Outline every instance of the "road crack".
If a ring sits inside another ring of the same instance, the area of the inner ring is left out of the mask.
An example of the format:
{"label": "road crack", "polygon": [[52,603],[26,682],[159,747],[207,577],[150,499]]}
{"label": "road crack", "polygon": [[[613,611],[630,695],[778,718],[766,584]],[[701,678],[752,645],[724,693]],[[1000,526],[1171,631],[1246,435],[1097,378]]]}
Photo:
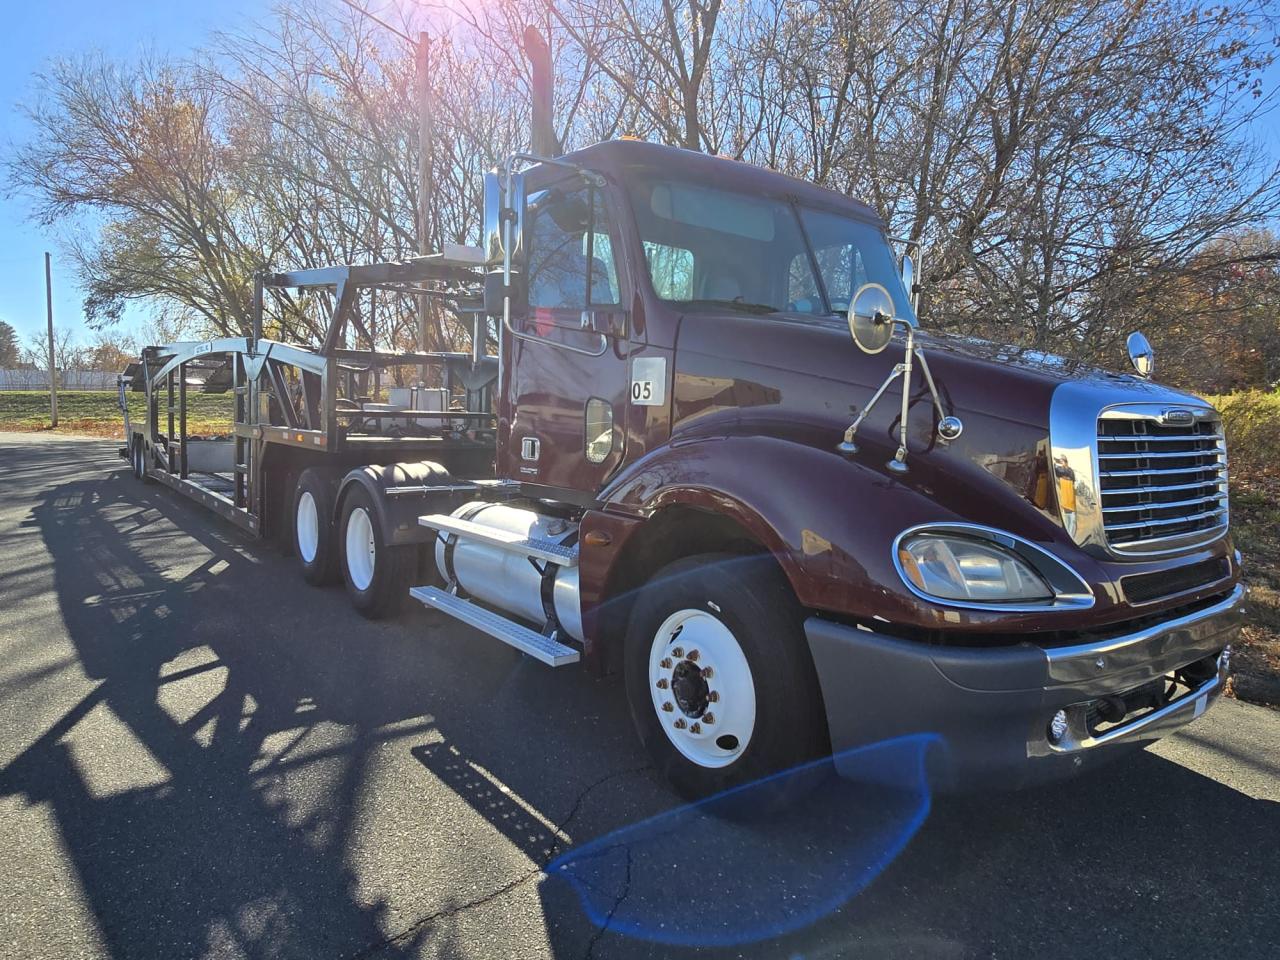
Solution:
{"label": "road crack", "polygon": [[631,886],[633,861],[631,846],[625,844],[624,849],[626,856],[625,870],[622,888],[604,921],[595,932],[588,944],[584,956],[584,960],[592,960],[597,944],[608,930],[611,925],[617,911],[629,895]]}
{"label": "road crack", "polygon": [[[532,868],[505,884],[487,893],[468,901],[446,907],[417,919],[400,931],[368,946],[350,956],[350,960],[362,960],[390,947],[403,943],[441,920],[450,918],[482,906],[502,897],[543,874],[548,864],[562,852],[563,846],[560,838],[580,813],[588,797],[599,788],[613,780],[647,771],[651,767],[647,764],[608,773],[584,787],[578,794],[566,816],[553,827],[553,843],[546,856]],[[604,925],[593,936],[588,948],[588,957],[629,891],[631,875],[631,853],[628,847],[626,871],[623,892],[611,910]]]}

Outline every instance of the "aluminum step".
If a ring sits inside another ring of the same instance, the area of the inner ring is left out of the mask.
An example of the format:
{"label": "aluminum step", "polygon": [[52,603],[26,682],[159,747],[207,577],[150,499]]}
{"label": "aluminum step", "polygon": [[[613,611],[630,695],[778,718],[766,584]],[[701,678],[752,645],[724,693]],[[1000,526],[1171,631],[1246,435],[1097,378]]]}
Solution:
{"label": "aluminum step", "polygon": [[447,515],[436,514],[419,517],[419,523],[424,526],[471,540],[479,541],[513,553],[549,562],[564,567],[575,567],[578,561],[578,551],[574,548],[564,546],[552,540],[526,538],[518,533],[500,530],[481,524]]}
{"label": "aluminum step", "polygon": [[557,667],[577,662],[580,658],[579,651],[487,609],[433,586],[418,586],[410,590],[411,596],[423,603],[498,639],[507,644],[552,667]]}

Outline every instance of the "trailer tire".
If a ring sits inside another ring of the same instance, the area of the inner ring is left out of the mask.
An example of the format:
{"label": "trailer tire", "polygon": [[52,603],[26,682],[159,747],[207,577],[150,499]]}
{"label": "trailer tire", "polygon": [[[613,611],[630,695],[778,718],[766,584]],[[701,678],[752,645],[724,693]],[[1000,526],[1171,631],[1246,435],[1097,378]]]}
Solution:
{"label": "trailer tire", "polygon": [[334,511],[333,501],[334,495],[333,486],[322,471],[310,468],[303,471],[298,479],[292,500],[292,534],[293,546],[305,581],[314,586],[324,586],[337,581],[337,547],[332,519]]}
{"label": "trailer tire", "polygon": [[[633,723],[660,774],[686,799],[697,800],[755,782],[830,753],[821,693],[802,627],[803,612],[772,558],[766,555],[703,554],[669,563],[642,587],[631,616],[624,647],[624,680]],[[827,777],[827,768],[819,765],[793,777],[783,777],[743,793],[752,810],[737,811],[730,800],[719,813],[751,815],[791,804]]]}
{"label": "trailer tire", "polygon": [[416,544],[391,545],[387,543],[370,493],[361,484],[352,484],[344,498],[337,540],[340,546],[342,573],[351,602],[358,612],[370,619],[381,619],[396,615],[402,609],[418,568],[418,548]]}
{"label": "trailer tire", "polygon": [[141,437],[135,436],[131,445],[131,464],[134,478],[143,482],[150,482],[145,470],[145,447]]}

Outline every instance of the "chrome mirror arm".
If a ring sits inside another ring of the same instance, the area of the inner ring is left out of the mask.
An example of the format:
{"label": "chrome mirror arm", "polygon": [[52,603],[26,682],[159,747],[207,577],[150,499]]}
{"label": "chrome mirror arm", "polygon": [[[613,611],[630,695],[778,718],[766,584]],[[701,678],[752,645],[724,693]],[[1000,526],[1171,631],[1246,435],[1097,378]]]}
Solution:
{"label": "chrome mirror arm", "polygon": [[939,440],[950,441],[960,437],[964,426],[958,417],[946,413],[922,348],[917,345],[914,338],[915,328],[908,320],[896,319],[891,322],[906,327],[906,341],[904,359],[895,365],[885,380],[845,432],[843,440],[837,447],[837,451],[846,455],[855,454],[859,449],[855,441],[857,431],[889,387],[899,376],[903,376],[902,403],[899,430],[899,445],[894,457],[886,463],[889,470],[903,474],[907,469],[911,384],[914,361],[918,360],[931,396],[932,404],[938,418],[936,430]]}

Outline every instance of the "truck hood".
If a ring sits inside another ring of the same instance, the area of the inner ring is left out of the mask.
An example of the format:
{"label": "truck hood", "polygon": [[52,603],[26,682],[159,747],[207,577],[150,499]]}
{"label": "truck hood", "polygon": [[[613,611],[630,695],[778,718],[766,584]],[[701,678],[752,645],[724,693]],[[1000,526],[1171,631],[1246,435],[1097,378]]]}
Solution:
{"label": "truck hood", "polygon": [[[672,438],[741,433],[769,434],[833,450],[852,421],[904,355],[904,341],[900,335],[881,353],[867,356],[854,345],[843,319],[802,316],[689,313],[681,318],[676,351],[672,419]],[[935,418],[924,379],[918,367],[912,381],[909,460],[917,467],[909,484],[955,485],[966,470],[970,472],[969,495],[996,478],[1049,517],[1049,421],[1053,393],[1063,382],[1086,383],[1106,402],[1189,402],[1185,395],[1131,375],[1118,374],[1053,355],[969,338],[916,332],[947,411],[963,419],[964,433],[953,443],[941,443],[934,434]],[[901,378],[890,387],[858,432],[859,461],[880,467],[897,449],[902,398]]]}

